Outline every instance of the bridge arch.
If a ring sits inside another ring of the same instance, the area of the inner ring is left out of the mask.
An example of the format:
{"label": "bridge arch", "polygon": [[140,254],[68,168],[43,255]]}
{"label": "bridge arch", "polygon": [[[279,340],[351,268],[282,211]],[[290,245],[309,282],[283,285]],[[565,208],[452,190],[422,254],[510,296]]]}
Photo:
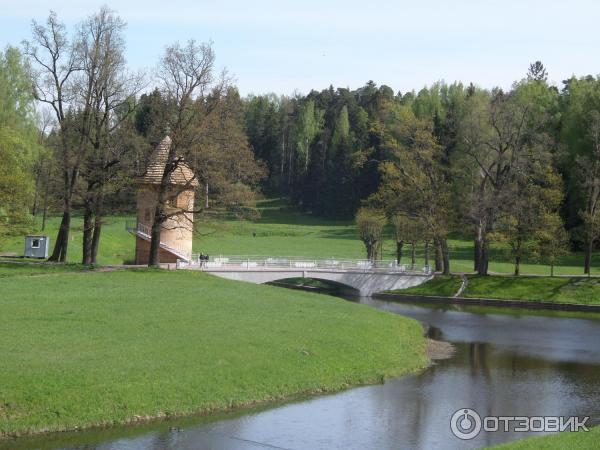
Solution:
{"label": "bridge arch", "polygon": [[[276,280],[272,282],[268,282],[267,284],[271,284],[277,286],[292,287],[290,288],[298,287],[302,287],[302,285],[290,283],[285,283],[289,281],[301,279],[304,280],[311,280],[321,282],[327,288],[331,287],[331,291],[334,291],[350,295],[360,295],[360,291],[359,289],[337,281],[334,281],[321,277],[314,276],[314,275],[308,278],[288,278]],[[312,287],[309,285],[304,285],[307,287]]]}
{"label": "bridge arch", "polygon": [[243,269],[236,270],[229,268],[225,269],[217,268],[208,268],[204,271],[220,277],[233,280],[251,282],[257,284],[262,284],[292,278],[311,278],[336,283],[356,290],[362,295],[367,296],[377,292],[410,287],[420,284],[430,279],[433,275],[426,273],[421,274],[417,273],[387,272],[334,270],[316,269]]}

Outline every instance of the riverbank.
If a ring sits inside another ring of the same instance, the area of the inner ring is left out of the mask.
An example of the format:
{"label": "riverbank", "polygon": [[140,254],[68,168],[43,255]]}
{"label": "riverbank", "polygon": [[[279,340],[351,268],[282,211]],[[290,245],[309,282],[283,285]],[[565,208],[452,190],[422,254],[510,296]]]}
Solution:
{"label": "riverbank", "polygon": [[469,304],[518,307],[523,306],[535,308],[558,309],[577,311],[591,311],[600,312],[600,278],[578,277],[502,276],[494,275],[483,277],[470,275],[466,277],[466,288],[456,297],[465,277],[451,275],[449,276],[437,276],[431,280],[421,285],[406,289],[391,291],[383,295],[387,297],[391,296],[401,299],[405,297],[414,301],[445,302],[461,304]]}
{"label": "riverbank", "polygon": [[600,438],[600,426],[590,428],[589,432],[579,431],[581,432],[565,432],[558,434],[523,439],[488,448],[495,450],[535,450],[539,449],[550,450],[562,450],[566,449],[577,450],[593,450],[598,448],[598,441]]}
{"label": "riverbank", "polygon": [[429,363],[425,353],[426,342],[421,325],[416,321],[331,297],[273,287],[228,281],[191,271],[127,270],[108,272],[69,273],[68,268],[45,276],[31,276],[33,268],[4,270],[2,280],[0,343],[0,406],[0,436],[12,436],[128,423],[155,418],[207,413],[244,407],[298,395],[335,391],[354,385],[378,382],[423,368]]}

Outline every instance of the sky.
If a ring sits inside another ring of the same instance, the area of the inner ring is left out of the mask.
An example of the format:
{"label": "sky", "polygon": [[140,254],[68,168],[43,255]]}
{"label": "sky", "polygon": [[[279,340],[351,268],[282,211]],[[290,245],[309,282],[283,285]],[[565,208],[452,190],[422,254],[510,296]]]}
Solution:
{"label": "sky", "polygon": [[216,1],[194,0],[0,0],[0,48],[17,44],[30,37],[32,19],[43,22],[52,8],[71,30],[84,18],[105,4],[117,12],[128,24],[126,34],[128,63],[134,69],[145,69],[151,74],[166,46],[192,38],[200,42],[213,41],[218,68],[226,68],[234,76],[241,95],[271,93],[288,95],[324,89],[328,86],[358,88],[370,80],[402,92],[419,89],[436,81],[473,83],[488,88],[499,86],[507,89],[514,81],[524,77],[531,62],[541,60],[548,70],[549,80],[560,87],[562,80],[571,76],[596,75],[600,73],[600,35],[597,31],[600,3],[596,0],[545,1],[537,0],[423,0],[419,1],[347,0],[224,0]]}

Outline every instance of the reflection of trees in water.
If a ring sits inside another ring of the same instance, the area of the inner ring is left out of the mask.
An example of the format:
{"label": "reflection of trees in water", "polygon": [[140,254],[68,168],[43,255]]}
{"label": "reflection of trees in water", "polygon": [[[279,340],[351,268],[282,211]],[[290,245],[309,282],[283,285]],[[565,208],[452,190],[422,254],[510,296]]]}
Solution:
{"label": "reflection of trees in water", "polygon": [[[468,365],[471,383],[470,390],[477,393],[476,402],[478,413],[488,415],[594,415],[600,413],[600,405],[596,402],[600,396],[600,365],[581,362],[561,361],[545,357],[542,351],[539,357],[529,353],[519,353],[519,349],[483,343],[461,344],[462,350],[456,357]],[[547,345],[551,347],[553,343],[548,341]],[[494,443],[502,440],[494,438]]]}
{"label": "reflection of trees in water", "polygon": [[489,343],[473,342],[468,344],[469,358],[469,363],[472,375],[479,371],[487,380],[491,378],[490,368],[491,364],[490,365]]}

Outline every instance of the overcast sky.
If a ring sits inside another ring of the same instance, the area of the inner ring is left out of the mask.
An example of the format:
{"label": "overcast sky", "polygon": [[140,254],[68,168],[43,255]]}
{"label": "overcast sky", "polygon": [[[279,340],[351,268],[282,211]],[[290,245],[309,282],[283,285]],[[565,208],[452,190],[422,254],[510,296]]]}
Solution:
{"label": "overcast sky", "polygon": [[31,19],[43,21],[52,8],[70,28],[105,3],[127,21],[127,60],[133,68],[153,68],[166,45],[191,38],[201,41],[213,40],[219,67],[226,67],[236,78],[241,94],[274,92],[280,94],[290,94],[297,90],[303,93],[328,86],[357,88],[372,79],[378,84],[387,84],[397,91],[417,90],[438,80],[472,82],[484,87],[508,87],[513,81],[524,77],[530,61],[541,60],[547,68],[550,80],[557,83],[573,75],[600,74],[599,45],[600,2],[589,0],[556,1],[552,0],[448,0],[394,1],[372,0],[248,0],[244,1],[164,0],[127,0],[113,1],[79,0],[0,0],[0,47],[17,44],[30,36]]}

